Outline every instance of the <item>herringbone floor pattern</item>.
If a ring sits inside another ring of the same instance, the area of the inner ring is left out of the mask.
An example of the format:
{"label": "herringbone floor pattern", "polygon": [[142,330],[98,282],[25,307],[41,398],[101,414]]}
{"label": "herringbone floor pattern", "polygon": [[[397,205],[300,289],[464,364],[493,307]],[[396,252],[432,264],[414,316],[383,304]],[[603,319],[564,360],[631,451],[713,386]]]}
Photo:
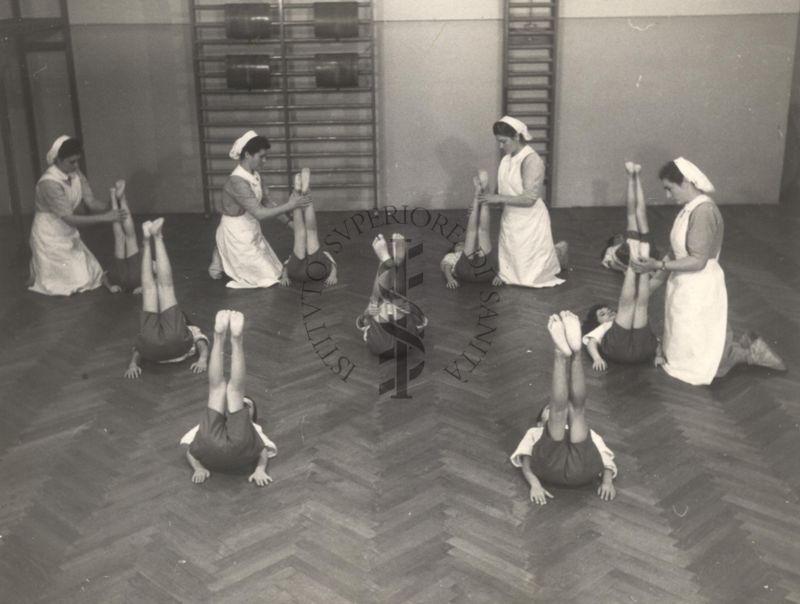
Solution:
{"label": "herringbone floor pattern", "polygon": [[[598,375],[587,365],[591,424],[616,452],[620,471],[617,501],[604,504],[591,490],[554,489],[555,499],[542,509],[529,504],[524,479],[507,458],[549,397],[551,358],[544,325],[548,314],[566,307],[582,313],[596,300],[615,301],[621,279],[598,266],[603,239],[620,227],[620,208],[553,210],[554,234],[570,242],[572,265],[566,285],[545,291],[467,286],[448,292],[438,275],[438,262],[448,245],[431,219],[428,228],[396,227],[425,248],[409,267],[425,279],[409,295],[429,313],[424,374],[409,385],[407,400],[378,395],[378,383],[393,376],[394,363],[380,364],[365,352],[353,320],[365,304],[374,273],[371,238],[393,227],[355,229],[344,212],[320,215],[323,233],[341,243],[341,284],[321,294],[282,289],[232,292],[205,275],[214,224],[196,216],[170,216],[165,227],[180,302],[192,319],[208,331],[217,308],[243,310],[247,318],[248,391],[261,404],[262,424],[280,450],[269,469],[275,483],[259,490],[240,477],[215,474],[202,486],[193,485],[177,439],[201,416],[206,394],[205,376],[192,376],[187,365],[147,367],[138,382],[122,379],[137,321],[138,298],[97,292],[54,300],[23,291],[24,257],[15,251],[10,224],[0,224],[3,240],[0,369],[0,601],[11,603],[489,603],[572,602],[603,603],[800,602],[800,382],[798,217],[778,208],[725,207],[726,239],[723,254],[733,327],[758,329],[785,357],[791,371],[781,375],[746,367],[708,388],[692,388],[648,367],[617,367]],[[653,230],[663,248],[675,207],[652,209]],[[111,250],[110,230],[97,228],[84,235],[93,250]],[[281,256],[290,250],[289,232],[267,224],[268,237]],[[356,366],[345,381],[335,374],[340,356]],[[652,303],[653,323],[661,328],[663,292]],[[450,226],[464,216],[446,211]]]}

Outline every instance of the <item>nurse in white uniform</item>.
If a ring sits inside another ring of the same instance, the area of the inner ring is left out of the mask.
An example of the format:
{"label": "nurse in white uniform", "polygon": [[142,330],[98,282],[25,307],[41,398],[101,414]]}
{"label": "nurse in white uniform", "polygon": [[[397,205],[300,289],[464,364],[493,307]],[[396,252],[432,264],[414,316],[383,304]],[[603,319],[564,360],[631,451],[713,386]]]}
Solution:
{"label": "nurse in white uniform", "polygon": [[[49,166],[37,183],[35,191],[35,213],[29,242],[32,253],[30,265],[30,290],[47,295],[68,295],[95,289],[105,282],[104,273],[97,259],[81,240],[78,228],[89,224],[120,222],[128,215],[124,209],[109,209],[108,205],[94,198],[86,176],[79,170],[79,161],[83,151],[80,141],[64,135],[54,141],[46,157]],[[86,215],[74,214],[81,203],[93,214]]]}
{"label": "nurse in white uniform", "polygon": [[482,194],[479,198],[480,203],[502,204],[503,210],[501,220],[498,250],[498,275],[495,279],[494,285],[508,284],[532,287],[552,287],[565,282],[556,275],[562,270],[552,235],[549,213],[541,197],[544,178],[544,165],[538,154],[526,143],[532,139],[525,124],[515,118],[506,116],[493,125],[493,131],[501,149],[505,154],[498,169],[498,194]]}
{"label": "nurse in white uniform", "polygon": [[684,206],[673,223],[670,235],[671,253],[660,261],[652,258],[631,257],[631,262],[636,272],[659,271],[650,284],[659,284],[668,275],[664,318],[663,357],[655,360],[670,376],[693,385],[708,385],[716,377],[723,377],[734,365],[746,363],[785,371],[784,363],[760,336],[748,333],[735,340],[728,324],[728,301],[724,273],[719,262],[724,233],[724,223],[718,207],[709,195],[715,190],[709,179],[690,160],[680,157],[662,167],[659,174],[668,197]]}
{"label": "nurse in white uniform", "polygon": [[277,217],[287,224],[291,223],[284,215],[297,207],[304,207],[312,202],[309,198],[292,191],[288,202],[280,206],[270,204],[267,186],[262,180],[258,171],[263,166],[270,144],[267,139],[250,130],[235,141],[229,153],[230,158],[239,161],[225,185],[222,194],[222,216],[216,234],[216,245],[209,270],[210,277],[220,279],[226,274],[230,279],[226,287],[239,289],[271,287],[280,281],[283,266],[261,231],[261,220]]}

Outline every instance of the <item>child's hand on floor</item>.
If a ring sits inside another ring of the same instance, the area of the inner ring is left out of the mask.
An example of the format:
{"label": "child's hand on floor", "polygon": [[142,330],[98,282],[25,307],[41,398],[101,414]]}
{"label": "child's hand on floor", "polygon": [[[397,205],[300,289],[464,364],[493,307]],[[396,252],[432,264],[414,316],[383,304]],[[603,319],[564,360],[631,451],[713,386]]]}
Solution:
{"label": "child's hand on floor", "polygon": [[614,485],[610,482],[603,481],[599,487],[597,491],[598,494],[603,501],[611,501],[615,498],[616,492]]}
{"label": "child's hand on floor", "polygon": [[450,279],[452,280],[448,280],[446,287],[449,289],[454,289],[459,287],[460,285],[458,281],[454,279]]}
{"label": "child's hand on floor", "polygon": [[258,487],[265,486],[271,483],[273,479],[263,470],[257,468],[254,473],[248,478],[248,482],[255,482]]}
{"label": "child's hand on floor", "polygon": [[553,498],[552,494],[540,485],[536,486],[531,486],[530,491],[530,500],[540,505],[545,505],[547,501],[546,502],[546,497]]}
{"label": "child's hand on floor", "polygon": [[607,368],[607,364],[605,360],[601,358],[599,358],[594,361],[592,366],[595,371],[601,372],[606,370]]}
{"label": "child's hand on floor", "polygon": [[140,377],[142,373],[141,367],[137,365],[130,365],[124,374],[124,377],[128,379],[136,379]]}
{"label": "child's hand on floor", "polygon": [[198,361],[194,362],[191,366],[191,371],[196,374],[204,373],[207,369],[207,360],[203,359],[199,359]]}
{"label": "child's hand on floor", "polygon": [[196,469],[192,477],[192,482],[196,484],[201,484],[210,476],[210,472],[207,469],[204,468],[200,469]]}

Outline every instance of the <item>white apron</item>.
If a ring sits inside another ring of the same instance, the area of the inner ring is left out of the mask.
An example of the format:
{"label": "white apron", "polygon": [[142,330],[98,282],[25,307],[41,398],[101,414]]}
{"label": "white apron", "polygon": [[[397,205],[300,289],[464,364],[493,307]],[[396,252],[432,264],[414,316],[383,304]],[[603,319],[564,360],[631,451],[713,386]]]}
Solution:
{"label": "white apron", "polygon": [[[269,287],[279,282],[282,269],[282,264],[263,235],[260,222],[246,211],[242,216],[222,216],[216,234],[217,249],[224,272],[232,279],[227,283],[227,287],[239,289]],[[264,198],[259,176],[245,171],[240,165],[231,173],[246,179],[259,202]]]}
{"label": "white apron", "polygon": [[[47,295],[66,295],[96,289],[102,284],[103,270],[95,257],[82,241],[78,230],[53,213],[37,211],[34,216],[31,234],[29,239],[32,255],[30,264],[31,282],[30,290]],[[74,175],[69,183],[65,181],[63,173],[52,165],[42,176],[38,182],[53,181],[64,187],[69,202],[73,211],[82,201],[82,189],[79,176]]]}
{"label": "white apron", "polygon": [[[499,276],[505,284],[533,287],[551,287],[561,284],[565,280],[555,277],[561,270],[553,241],[549,213],[542,199],[538,199],[531,207],[520,207],[504,205],[501,221],[498,250],[499,266]],[[528,146],[524,146],[515,156],[507,155],[503,158],[498,169],[498,191],[500,195],[519,196],[524,192],[522,180],[522,161],[534,151]]]}
{"label": "white apron", "polygon": [[[692,385],[705,385],[711,383],[717,371],[724,351],[727,323],[727,296],[724,275],[717,258],[709,259],[704,269],[693,272],[672,272],[668,279],[665,301],[665,321],[663,343],[663,352],[667,361],[663,368],[669,375]],[[690,215],[698,205],[712,201],[705,195],[700,195],[685,206],[675,219],[670,236],[671,246],[676,259],[687,257],[686,238]]]}

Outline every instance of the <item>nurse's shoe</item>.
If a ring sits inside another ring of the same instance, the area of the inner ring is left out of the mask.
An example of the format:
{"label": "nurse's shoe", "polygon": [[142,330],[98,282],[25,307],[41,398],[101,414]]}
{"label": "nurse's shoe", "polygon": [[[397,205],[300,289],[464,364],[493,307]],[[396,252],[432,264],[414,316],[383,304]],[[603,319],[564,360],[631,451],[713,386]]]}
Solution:
{"label": "nurse's shoe", "polygon": [[787,371],[786,366],[780,356],[774,352],[763,338],[757,337],[750,345],[747,358],[748,364],[764,367],[779,371]]}

